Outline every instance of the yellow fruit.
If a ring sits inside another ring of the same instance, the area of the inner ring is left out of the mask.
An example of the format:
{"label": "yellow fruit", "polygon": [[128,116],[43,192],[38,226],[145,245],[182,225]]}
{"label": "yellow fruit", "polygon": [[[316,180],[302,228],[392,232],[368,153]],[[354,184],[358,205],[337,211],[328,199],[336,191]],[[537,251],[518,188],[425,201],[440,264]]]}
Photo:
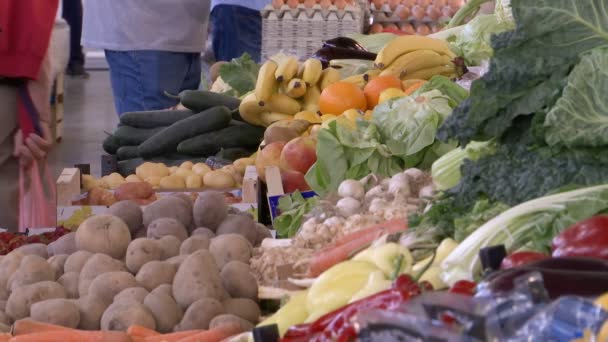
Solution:
{"label": "yellow fruit", "polygon": [[271,60],[267,60],[262,66],[259,71],[254,92],[257,99],[263,104],[264,102],[269,100],[275,89],[276,85],[275,73],[278,67],[277,63]]}
{"label": "yellow fruit", "polygon": [[316,112],[310,111],[302,111],[294,115],[294,119],[299,120],[305,120],[311,123],[320,123],[322,122],[321,118]]}
{"label": "yellow fruit", "polygon": [[302,78],[309,86],[314,85],[320,80],[323,69],[321,63],[318,59],[310,58],[304,62],[304,67],[302,75]]}
{"label": "yellow fruit", "polygon": [[260,118],[260,114],[265,111],[264,107],[259,106],[259,101],[254,92],[252,92],[244,98],[241,102],[239,106],[239,112],[242,118],[247,122],[253,125],[264,126],[264,125]]}
{"label": "yellow fruit", "polygon": [[364,112],[360,110],[356,109],[352,109],[345,111],[342,115],[342,117],[344,117],[348,119],[350,121],[354,123],[356,123],[357,119],[362,119],[364,114]]}
{"label": "yellow fruit", "polygon": [[321,90],[323,90],[330,85],[339,81],[340,81],[341,76],[338,70],[332,67],[327,67],[329,68],[324,69],[321,76],[320,85]]}
{"label": "yellow fruit", "polygon": [[331,121],[329,120],[334,120],[338,117],[336,115],[330,114],[325,114],[325,115],[320,116],[321,122]]}
{"label": "yellow fruit", "polygon": [[298,101],[284,94],[274,93],[264,105],[263,107],[266,108],[266,111],[281,113],[291,115],[295,114],[301,110],[301,106]]}
{"label": "yellow fruit", "polygon": [[319,104],[321,93],[317,86],[311,86],[307,88],[306,93],[303,98],[302,110],[315,112],[319,111]]}
{"label": "yellow fruit", "polygon": [[419,79],[428,80],[436,75],[449,75],[455,72],[455,66],[450,63],[450,64],[429,68],[425,69],[421,69],[415,72],[409,74],[403,77],[404,80]]}
{"label": "yellow fruit", "polygon": [[403,97],[407,95],[400,89],[396,88],[388,88],[380,93],[379,99],[379,103],[382,103],[392,98]]}
{"label": "yellow fruit", "polygon": [[292,56],[287,56],[279,62],[278,66],[275,72],[275,77],[278,82],[288,81],[292,79],[296,75],[299,66],[297,58]]}
{"label": "yellow fruit", "polygon": [[446,55],[453,59],[457,56],[451,51],[449,45],[446,41],[423,36],[409,35],[405,35],[395,38],[390,42],[378,53],[374,63],[375,67],[379,69],[383,69],[389,66],[395,59],[404,54],[418,50],[431,50],[443,55]]}
{"label": "yellow fruit", "polygon": [[608,311],[608,292],[602,295],[595,300],[595,304],[603,308],[604,310]]}
{"label": "yellow fruit", "polygon": [[608,320],[604,322],[597,336],[597,341],[608,341]]}
{"label": "yellow fruit", "polygon": [[302,80],[298,78],[294,78],[289,81],[285,87],[284,91],[286,95],[292,98],[299,98],[305,95],[306,93],[307,87],[306,83]]}
{"label": "yellow fruit", "polygon": [[275,122],[283,120],[292,120],[294,116],[281,113],[269,112],[265,112],[260,115],[260,117],[262,121],[266,127],[270,125]]}
{"label": "yellow fruit", "polygon": [[364,116],[364,120],[369,121],[371,121],[373,118],[373,110],[369,110],[365,112]]}

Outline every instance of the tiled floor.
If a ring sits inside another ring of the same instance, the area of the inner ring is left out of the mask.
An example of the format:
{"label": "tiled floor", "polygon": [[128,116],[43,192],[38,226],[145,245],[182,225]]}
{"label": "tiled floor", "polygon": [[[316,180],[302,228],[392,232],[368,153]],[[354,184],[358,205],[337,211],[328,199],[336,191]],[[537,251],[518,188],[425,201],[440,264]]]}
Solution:
{"label": "tiled floor", "polygon": [[66,78],[66,83],[64,103],[65,107],[64,118],[64,128],[63,139],[55,147],[49,158],[51,168],[58,176],[63,168],[72,166],[81,163],[91,163],[91,173],[98,177],[100,173],[100,157],[103,153],[101,144],[106,135],[105,132],[112,132],[116,126],[118,119],[115,113],[108,71],[90,71],[90,78],[86,79],[74,78]]}

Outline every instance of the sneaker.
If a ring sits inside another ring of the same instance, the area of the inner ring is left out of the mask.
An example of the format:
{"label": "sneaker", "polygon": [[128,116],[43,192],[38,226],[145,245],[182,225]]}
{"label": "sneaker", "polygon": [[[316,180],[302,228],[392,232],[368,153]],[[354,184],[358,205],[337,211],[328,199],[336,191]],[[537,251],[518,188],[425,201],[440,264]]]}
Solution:
{"label": "sneaker", "polygon": [[70,65],[66,70],[66,74],[69,76],[83,78],[89,78],[89,74],[85,69],[83,65]]}

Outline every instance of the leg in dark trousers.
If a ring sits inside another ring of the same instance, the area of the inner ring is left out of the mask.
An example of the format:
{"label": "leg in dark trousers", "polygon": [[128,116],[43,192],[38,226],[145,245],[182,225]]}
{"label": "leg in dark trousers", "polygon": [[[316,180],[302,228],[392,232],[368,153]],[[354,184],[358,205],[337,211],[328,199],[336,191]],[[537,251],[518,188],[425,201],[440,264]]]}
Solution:
{"label": "leg in dark trousers", "polygon": [[85,58],[81,44],[82,24],[83,13],[82,0],[63,0],[62,16],[70,26],[70,56],[68,66],[67,74],[75,76],[86,76],[87,74],[84,68]]}

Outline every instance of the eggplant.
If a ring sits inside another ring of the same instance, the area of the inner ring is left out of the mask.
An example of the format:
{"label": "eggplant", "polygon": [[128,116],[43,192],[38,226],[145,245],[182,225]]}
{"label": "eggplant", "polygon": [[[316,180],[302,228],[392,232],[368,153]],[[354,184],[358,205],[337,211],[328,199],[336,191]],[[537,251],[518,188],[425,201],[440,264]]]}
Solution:
{"label": "eggplant", "polygon": [[323,43],[323,47],[327,47],[342,48],[357,50],[362,51],[368,51],[364,47],[360,45],[357,41],[351,38],[345,37],[338,37],[336,38],[330,39],[326,41]]}
{"label": "eggplant", "polygon": [[372,61],[376,59],[376,54],[371,52],[351,49],[336,47],[330,47],[326,46],[318,50],[313,54],[312,58],[316,58],[322,62],[324,68],[328,68],[330,60],[341,59],[351,59],[372,60]]}
{"label": "eggplant", "polygon": [[575,295],[592,297],[600,295],[608,291],[608,261],[599,259],[579,257],[565,257],[561,258],[551,258],[537,261],[515,268],[497,271],[490,274],[484,281],[488,284],[488,288],[495,293],[507,293],[514,289],[514,280],[519,277],[532,272],[538,272],[542,275],[544,285],[551,299],[566,295]]}

